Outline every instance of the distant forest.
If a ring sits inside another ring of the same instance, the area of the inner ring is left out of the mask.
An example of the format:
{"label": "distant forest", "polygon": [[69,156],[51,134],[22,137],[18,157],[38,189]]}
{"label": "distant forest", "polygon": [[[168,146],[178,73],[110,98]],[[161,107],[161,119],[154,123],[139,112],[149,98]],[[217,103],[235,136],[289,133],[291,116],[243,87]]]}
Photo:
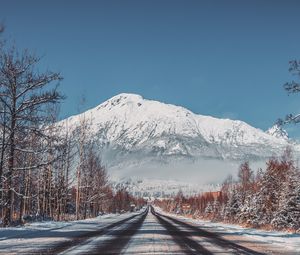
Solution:
{"label": "distant forest", "polygon": [[181,192],[173,199],[155,201],[155,204],[168,212],[186,215],[192,217],[237,224],[258,228],[284,230],[296,232],[300,232],[300,172],[298,167],[292,156],[291,150],[287,149],[282,157],[278,158],[271,158],[267,161],[265,170],[259,169],[255,175],[248,162],[246,162],[240,165],[236,181],[231,175],[225,180],[219,192],[209,192],[189,197],[185,197]]}

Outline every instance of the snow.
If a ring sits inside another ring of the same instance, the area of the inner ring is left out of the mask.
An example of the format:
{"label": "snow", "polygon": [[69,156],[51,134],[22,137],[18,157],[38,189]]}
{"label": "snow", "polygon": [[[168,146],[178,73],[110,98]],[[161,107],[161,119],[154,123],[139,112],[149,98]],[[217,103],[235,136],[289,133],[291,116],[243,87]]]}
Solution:
{"label": "snow", "polygon": [[[35,252],[38,253],[40,249],[50,248],[61,242],[80,235],[84,232],[98,230],[112,223],[137,214],[138,212],[133,213],[115,214],[105,215],[92,219],[68,222],[38,222],[26,225],[25,227],[0,229],[0,254],[26,254]],[[251,246],[256,248],[269,249],[277,254],[296,254],[300,252],[300,235],[282,232],[272,231],[267,231],[241,227],[236,225],[217,223],[196,219],[192,219],[177,215],[164,213],[158,208],[154,209],[160,213],[174,217],[191,224],[196,225],[205,230],[216,233],[223,238],[237,243],[241,242],[243,246]],[[182,250],[175,242],[153,215],[149,212],[141,227],[131,239],[122,252],[124,254],[182,254]],[[86,252],[98,245],[112,238],[114,234],[108,232],[108,234],[96,236],[86,240],[78,246],[71,247],[62,254],[79,254],[83,251]],[[217,254],[225,251],[206,238],[199,236],[193,236],[193,239],[212,252]],[[126,227],[126,224],[115,227],[114,231],[119,232]],[[183,227],[182,231],[187,231]]]}
{"label": "snow", "polygon": [[[243,147],[254,147],[259,149],[260,144],[263,148],[263,155],[273,156],[271,154],[288,145],[288,141],[282,137],[276,136],[266,133],[259,129],[253,127],[242,121],[226,119],[220,119],[209,116],[195,114],[187,109],[182,107],[151,100],[147,100],[138,95],[124,93],[113,97],[96,107],[81,114],[69,118],[60,122],[61,125],[75,126],[80,123],[80,119],[84,117],[91,123],[91,138],[99,140],[101,145],[119,146],[120,148],[132,151],[141,150],[151,152],[155,146],[161,148],[164,155],[189,155],[197,157],[205,155],[201,147],[210,145],[218,145],[218,150],[225,150],[225,153],[221,153],[221,156],[229,158],[235,158],[239,155],[230,154],[230,148],[239,146],[242,154],[251,153]],[[218,151],[214,151],[211,156],[219,157]],[[262,151],[258,150],[255,155],[260,157]],[[271,146],[271,151],[266,149]]]}
{"label": "snow", "polygon": [[266,133],[274,137],[281,139],[288,140],[289,138],[287,131],[285,130],[280,126],[276,124],[275,125],[267,130]]}
{"label": "snow", "polygon": [[144,178],[132,177],[127,177],[112,183],[114,188],[118,189],[121,187],[127,188],[125,189],[132,194],[137,197],[143,197],[147,199],[153,200],[155,198],[165,198],[169,197],[174,196],[181,190],[184,195],[188,196],[195,195],[204,192],[219,190],[221,186],[215,185],[196,185],[189,183],[176,180],[165,180],[149,178],[143,177]]}
{"label": "snow", "polygon": [[[103,163],[107,167],[108,173],[115,182],[125,177],[152,178],[156,177],[162,180],[159,186],[163,186],[163,181],[176,181],[190,183],[190,178],[193,184],[204,185],[209,184],[213,181],[219,184],[229,174],[233,174],[240,162],[246,160],[260,162],[272,156],[281,155],[288,145],[294,148],[296,156],[300,156],[300,145],[280,137],[275,137],[242,121],[237,120],[223,119],[193,113],[189,110],[179,106],[146,99],[139,95],[126,93],[122,93],[107,100],[98,106],[83,113],[63,120],[57,124],[73,129],[85,118],[91,125],[88,134],[88,139],[92,140],[99,149]],[[201,177],[214,174],[215,179]],[[153,185],[148,185],[150,193]],[[178,187],[183,186],[178,182]]]}
{"label": "snow", "polygon": [[60,242],[68,240],[79,235],[84,232],[99,230],[99,226],[104,227],[109,224],[137,214],[138,212],[133,213],[115,214],[108,214],[91,219],[65,222],[67,221],[57,222],[52,221],[44,222],[34,222],[21,227],[16,227],[0,228],[0,254],[23,254],[32,252],[34,250],[43,249],[46,247],[52,246]]}
{"label": "snow", "polygon": [[163,214],[171,216],[179,219],[186,222],[192,223],[208,231],[218,233],[222,236],[227,237],[230,235],[233,240],[240,237],[244,237],[257,243],[268,243],[271,247],[276,245],[280,251],[284,248],[286,254],[300,252],[300,234],[289,233],[285,232],[275,231],[269,231],[251,228],[246,228],[236,225],[217,222],[213,222],[200,219],[193,219],[182,216],[177,215],[164,212],[159,208],[155,206],[155,210]]}
{"label": "snow", "polygon": [[208,221],[198,220],[193,220],[198,224],[207,228],[213,229],[218,232],[222,232],[226,231],[228,233],[239,236],[243,236],[260,242],[267,242],[273,245],[277,245],[281,247],[286,247],[290,250],[294,252],[300,252],[300,234],[295,234],[283,232],[273,231],[267,231],[250,228],[245,228],[235,225],[226,224],[218,223],[213,223]]}
{"label": "snow", "polygon": [[149,213],[144,222],[142,226],[138,231],[132,238],[128,245],[126,250],[121,254],[179,254],[183,253],[180,247],[176,244],[171,236],[167,234],[165,228],[157,222],[157,220],[153,214]]}

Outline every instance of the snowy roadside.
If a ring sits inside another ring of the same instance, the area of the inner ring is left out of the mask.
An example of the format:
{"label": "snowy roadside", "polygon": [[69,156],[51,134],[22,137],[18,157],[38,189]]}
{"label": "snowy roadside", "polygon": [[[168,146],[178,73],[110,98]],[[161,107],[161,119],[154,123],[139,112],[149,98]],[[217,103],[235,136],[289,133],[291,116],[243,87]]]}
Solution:
{"label": "snowy roadside", "polygon": [[278,252],[282,252],[285,254],[300,254],[300,234],[296,234],[284,232],[276,231],[268,231],[251,228],[245,228],[237,225],[214,222],[198,219],[194,219],[174,214],[168,213],[164,211],[157,207],[155,207],[155,210],[160,213],[166,215],[179,219],[182,221],[188,222],[198,226],[205,230],[217,233],[224,238],[234,241],[242,237],[248,240],[253,241],[262,245],[266,243],[275,248]]}
{"label": "snowy roadside", "polygon": [[29,253],[33,250],[43,249],[46,247],[50,247],[63,241],[76,237],[85,232],[94,231],[106,226],[107,225],[127,218],[140,213],[141,212],[132,212],[134,213],[114,214],[109,214],[90,219],[75,221],[63,222],[46,221],[48,222],[34,222],[21,227],[0,228],[0,254],[24,254]]}

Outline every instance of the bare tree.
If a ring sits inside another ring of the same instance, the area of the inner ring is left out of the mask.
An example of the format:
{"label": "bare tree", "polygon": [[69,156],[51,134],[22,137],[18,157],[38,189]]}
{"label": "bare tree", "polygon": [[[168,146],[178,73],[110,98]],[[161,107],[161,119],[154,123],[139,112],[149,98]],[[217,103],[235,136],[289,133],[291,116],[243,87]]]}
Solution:
{"label": "bare tree", "polygon": [[83,203],[83,216],[84,218],[97,216],[97,214],[106,196],[106,191],[108,183],[108,179],[107,175],[106,170],[102,165],[100,157],[96,152],[94,147],[92,145],[87,149],[86,158],[84,165],[82,175],[82,186],[81,184]]}
{"label": "bare tree", "polygon": [[[281,126],[286,124],[293,123],[299,123],[300,121],[300,113],[296,114],[290,114],[286,115],[285,119],[278,119],[277,124]],[[290,94],[299,93],[300,91],[300,81],[298,81],[293,80],[289,82],[288,82],[283,85],[285,90]],[[289,68],[289,72],[295,77],[299,80],[300,76],[300,61],[298,60],[293,60],[289,62],[290,67]]]}
{"label": "bare tree", "polygon": [[[43,73],[36,72],[37,64],[41,60],[27,51],[19,52],[13,47],[9,49],[2,48],[0,54],[0,101],[3,106],[3,114],[5,114],[7,122],[5,125],[7,136],[7,167],[3,173],[4,181],[5,201],[3,222],[4,226],[10,225],[13,218],[13,198],[16,191],[13,186],[13,177],[16,172],[37,168],[45,164],[47,160],[43,162],[36,162],[36,165],[25,165],[18,167],[16,159],[16,153],[21,152],[31,154],[35,154],[36,150],[29,150],[19,146],[19,139],[30,133],[35,133],[36,137],[46,135],[39,127],[43,124],[51,121],[45,111],[45,107],[50,104],[56,104],[63,98],[57,90],[57,84],[62,78],[60,74],[47,71]],[[55,81],[56,86],[52,88],[48,88]]]}

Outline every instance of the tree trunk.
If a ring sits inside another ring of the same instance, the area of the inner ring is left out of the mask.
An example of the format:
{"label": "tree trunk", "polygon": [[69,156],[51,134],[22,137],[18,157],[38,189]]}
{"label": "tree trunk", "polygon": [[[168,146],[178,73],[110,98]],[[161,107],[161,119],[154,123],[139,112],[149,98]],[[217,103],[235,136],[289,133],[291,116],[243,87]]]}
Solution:
{"label": "tree trunk", "polygon": [[12,186],[14,162],[15,146],[15,137],[16,115],[16,90],[15,86],[13,86],[12,97],[12,114],[10,127],[9,146],[9,147],[8,170],[6,176],[6,187],[5,187],[7,191],[5,209],[4,213],[3,226],[7,226],[11,225],[12,219],[13,193],[12,189],[14,188]]}

